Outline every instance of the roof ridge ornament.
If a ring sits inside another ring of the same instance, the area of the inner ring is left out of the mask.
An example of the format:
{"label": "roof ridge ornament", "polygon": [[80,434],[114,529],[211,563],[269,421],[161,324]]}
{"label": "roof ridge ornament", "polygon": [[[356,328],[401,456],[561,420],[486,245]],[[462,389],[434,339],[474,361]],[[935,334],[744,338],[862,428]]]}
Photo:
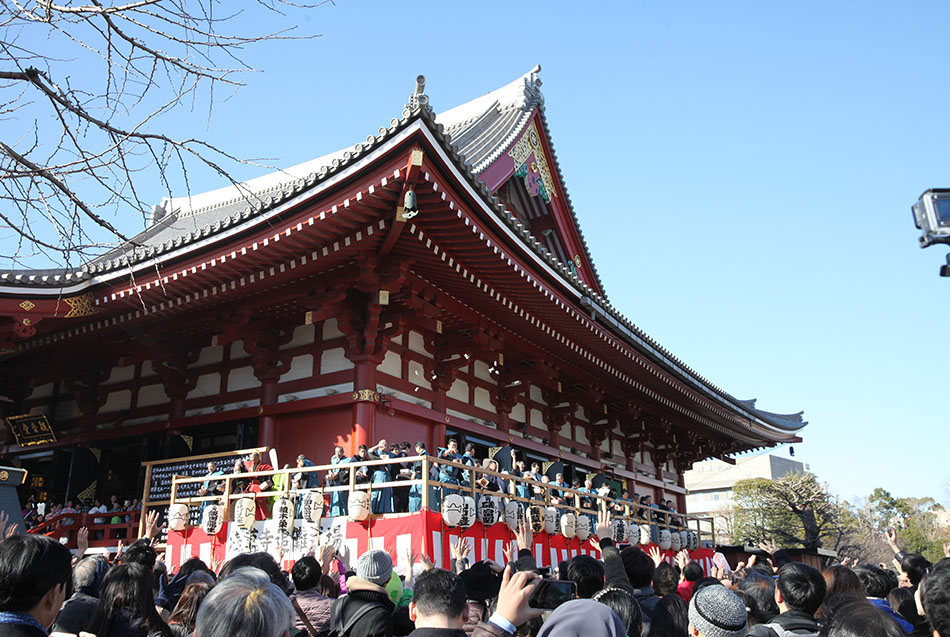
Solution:
{"label": "roof ridge ornament", "polygon": [[536,104],[544,104],[544,98],[541,91],[542,81],[539,76],[541,69],[541,65],[537,65],[524,77],[525,89],[525,111],[531,108]]}
{"label": "roof ridge ornament", "polygon": [[422,111],[432,118],[434,114],[429,104],[429,99],[425,92],[426,79],[424,75],[418,75],[416,79],[415,90],[409,97],[403,112],[403,116],[407,118],[417,111]]}

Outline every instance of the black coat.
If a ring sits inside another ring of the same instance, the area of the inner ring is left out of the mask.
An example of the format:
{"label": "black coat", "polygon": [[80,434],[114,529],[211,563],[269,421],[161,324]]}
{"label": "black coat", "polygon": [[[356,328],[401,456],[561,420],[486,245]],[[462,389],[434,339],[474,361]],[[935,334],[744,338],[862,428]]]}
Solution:
{"label": "black coat", "polygon": [[331,631],[341,636],[348,620],[367,606],[372,606],[360,618],[346,634],[345,637],[393,637],[393,612],[395,607],[384,588],[355,576],[347,580],[347,594],[337,599],[331,611]]}
{"label": "black coat", "polygon": [[46,633],[41,631],[33,626],[20,624],[0,624],[0,637],[46,637]]}

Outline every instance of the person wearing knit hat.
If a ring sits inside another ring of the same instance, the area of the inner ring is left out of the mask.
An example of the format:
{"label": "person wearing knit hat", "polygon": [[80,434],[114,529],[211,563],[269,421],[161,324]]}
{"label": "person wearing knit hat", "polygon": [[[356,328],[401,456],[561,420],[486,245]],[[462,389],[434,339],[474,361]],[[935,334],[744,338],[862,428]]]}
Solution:
{"label": "person wearing knit hat", "polygon": [[392,559],[386,551],[378,549],[374,549],[366,552],[359,557],[356,570],[357,576],[366,581],[384,587],[388,583],[391,577],[393,569],[393,564]]}
{"label": "person wearing knit hat", "polygon": [[734,594],[723,586],[719,585],[711,585],[703,588],[694,594],[689,605],[688,615],[689,621],[689,633],[694,637],[744,637],[747,630],[747,614],[744,603]]}

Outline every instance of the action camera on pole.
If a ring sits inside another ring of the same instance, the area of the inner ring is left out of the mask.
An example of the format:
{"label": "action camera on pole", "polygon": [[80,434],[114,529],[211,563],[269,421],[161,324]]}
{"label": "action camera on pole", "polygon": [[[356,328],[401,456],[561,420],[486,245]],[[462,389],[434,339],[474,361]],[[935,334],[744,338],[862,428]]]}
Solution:
{"label": "action camera on pole", "polygon": [[[920,197],[918,201],[912,207],[915,225],[922,233],[919,242],[922,249],[938,243],[950,244],[950,189],[928,189]],[[950,277],[950,255],[948,255],[948,263],[940,268],[940,276]]]}

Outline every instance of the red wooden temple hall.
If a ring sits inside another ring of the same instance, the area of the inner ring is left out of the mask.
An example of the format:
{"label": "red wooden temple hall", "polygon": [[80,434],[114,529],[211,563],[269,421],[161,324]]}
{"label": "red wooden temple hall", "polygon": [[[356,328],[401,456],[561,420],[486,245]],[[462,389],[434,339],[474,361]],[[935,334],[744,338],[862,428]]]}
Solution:
{"label": "red wooden temple hall", "polygon": [[802,415],[772,415],[719,389],[645,334],[608,302],[579,226],[584,206],[573,207],[557,163],[536,68],[506,86],[436,116],[420,79],[399,117],[351,147],[254,180],[186,198],[167,199],[155,208],[150,226],[130,243],[73,270],[0,272],[1,369],[4,416],[45,413],[54,435],[21,447],[7,425],[1,459],[31,470],[32,489],[55,499],[141,493],[141,461],[259,446],[276,447],[282,464],[303,453],[318,463],[326,463],[336,443],[352,455],[360,443],[424,440],[432,453],[450,434],[475,443],[483,457],[488,447],[510,445],[535,460],[563,460],[568,479],[599,472],[641,494],[674,499],[684,511],[682,472],[696,460],[797,441]]}

